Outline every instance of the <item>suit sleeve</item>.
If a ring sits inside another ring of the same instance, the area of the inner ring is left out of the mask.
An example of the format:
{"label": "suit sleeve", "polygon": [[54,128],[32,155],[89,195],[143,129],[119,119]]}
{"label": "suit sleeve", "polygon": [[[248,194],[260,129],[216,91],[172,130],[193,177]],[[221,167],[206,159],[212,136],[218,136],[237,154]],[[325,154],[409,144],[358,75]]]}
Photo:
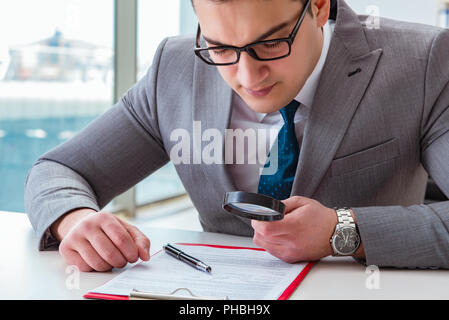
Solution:
{"label": "suit sleeve", "polygon": [[25,189],[25,197],[26,209],[32,224],[41,240],[41,247],[45,245],[48,234],[48,227],[63,214],[81,207],[87,207],[99,210],[105,206],[116,196],[124,192],[167,163],[169,158],[159,133],[156,98],[159,63],[167,38],[160,45],[155,55],[152,66],[146,76],[130,89],[113,107],[91,123],[73,138],[40,157],[29,173]]}
{"label": "suit sleeve", "polygon": [[54,221],[64,214],[76,209],[87,208],[99,211],[100,209],[97,203],[95,194],[90,186],[84,178],[69,168],[56,162],[45,160],[39,160],[30,171],[26,179],[25,196],[25,208],[31,223],[39,238],[39,250],[50,250],[57,249],[59,243],[52,234],[49,228]]}
{"label": "suit sleeve", "polygon": [[[366,264],[371,265],[405,268],[449,268],[449,202],[417,205],[409,207],[394,206],[384,207],[353,208],[356,217],[366,256]],[[449,197],[449,48],[449,30],[443,30],[435,38],[430,49],[425,80],[425,96],[421,128],[421,161],[424,167],[445,195]]]}

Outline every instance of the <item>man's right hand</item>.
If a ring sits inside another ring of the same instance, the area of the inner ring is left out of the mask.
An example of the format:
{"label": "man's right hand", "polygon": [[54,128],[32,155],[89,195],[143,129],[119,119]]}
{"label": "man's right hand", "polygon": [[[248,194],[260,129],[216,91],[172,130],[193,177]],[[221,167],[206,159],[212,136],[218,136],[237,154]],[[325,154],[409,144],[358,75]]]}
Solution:
{"label": "man's right hand", "polygon": [[123,268],[128,262],[133,263],[137,261],[139,257],[145,261],[149,261],[149,255],[150,241],[138,228],[123,221],[110,213],[104,212],[97,212],[91,209],[80,209],[71,212],[65,215],[58,220],[51,226],[51,230],[54,236],[60,241],[59,251],[68,265],[76,265],[80,270],[85,272],[92,271],[108,271],[114,268]]}

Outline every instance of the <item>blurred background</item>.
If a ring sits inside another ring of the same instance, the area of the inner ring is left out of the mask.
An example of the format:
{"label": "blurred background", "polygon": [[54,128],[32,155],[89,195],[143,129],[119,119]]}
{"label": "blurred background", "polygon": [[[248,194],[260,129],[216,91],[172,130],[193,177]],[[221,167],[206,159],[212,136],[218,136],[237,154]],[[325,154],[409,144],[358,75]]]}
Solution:
{"label": "blurred background", "polygon": [[[0,2],[0,211],[24,212],[23,197],[24,182],[28,171],[40,155],[70,138],[95,118],[111,107],[124,91],[143,76],[150,65],[157,46],[164,37],[182,34],[195,34],[197,22],[189,0],[166,0],[162,1],[146,0],[16,0]],[[108,205],[107,209],[116,212],[121,211],[140,219],[171,219],[174,213],[194,211],[172,164],[168,164]],[[346,0],[360,14],[377,15],[449,28],[449,0]],[[191,220],[186,214],[184,224]]]}

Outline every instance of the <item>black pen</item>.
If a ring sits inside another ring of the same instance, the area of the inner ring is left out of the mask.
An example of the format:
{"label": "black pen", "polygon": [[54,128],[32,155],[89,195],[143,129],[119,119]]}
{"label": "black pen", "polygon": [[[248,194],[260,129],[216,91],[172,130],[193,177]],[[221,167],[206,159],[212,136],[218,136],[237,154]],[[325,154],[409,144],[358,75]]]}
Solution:
{"label": "black pen", "polygon": [[166,244],[163,248],[165,252],[174,257],[186,263],[195,268],[206,272],[211,273],[212,270],[210,266],[207,265],[198,259],[193,257],[178,249],[169,244]]}

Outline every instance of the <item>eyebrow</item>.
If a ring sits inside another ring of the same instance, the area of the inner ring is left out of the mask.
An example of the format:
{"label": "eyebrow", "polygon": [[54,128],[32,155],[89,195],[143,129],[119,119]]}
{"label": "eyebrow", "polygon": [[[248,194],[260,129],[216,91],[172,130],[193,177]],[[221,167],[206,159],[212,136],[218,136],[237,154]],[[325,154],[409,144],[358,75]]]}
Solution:
{"label": "eyebrow", "polygon": [[[281,30],[290,25],[291,21],[287,22],[284,22],[271,28],[266,32],[257,38],[255,41],[254,41],[250,43],[261,41],[275,33]],[[213,40],[203,35],[202,36],[208,43],[219,46],[228,46],[228,44],[225,44],[219,41]]]}

